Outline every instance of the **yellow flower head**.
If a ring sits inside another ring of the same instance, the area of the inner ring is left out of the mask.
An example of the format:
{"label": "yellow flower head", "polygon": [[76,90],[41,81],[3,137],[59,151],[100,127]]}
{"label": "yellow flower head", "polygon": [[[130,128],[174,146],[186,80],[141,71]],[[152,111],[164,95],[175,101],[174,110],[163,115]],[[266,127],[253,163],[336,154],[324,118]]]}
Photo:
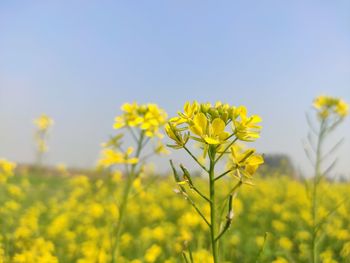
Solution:
{"label": "yellow flower head", "polygon": [[[166,129],[168,136],[175,141],[177,146],[180,148],[184,145],[182,140],[181,140],[183,132],[194,134],[190,138],[208,145],[218,145],[225,144],[229,138],[234,135],[239,139],[245,141],[253,141],[258,138],[261,127],[256,124],[262,120],[259,116],[255,115],[248,117],[246,108],[241,106],[237,108],[228,104],[224,104],[219,101],[212,105],[209,103],[199,103],[195,101],[191,103],[187,101],[184,106],[184,112],[179,112],[177,117],[171,118],[169,122],[169,126]],[[230,132],[226,129],[230,122],[233,124],[233,131]]]}
{"label": "yellow flower head", "polygon": [[43,114],[40,117],[34,120],[34,124],[37,126],[38,130],[43,131],[45,131],[49,129],[54,123],[53,119],[48,116],[49,115]]}
{"label": "yellow flower head", "polygon": [[161,254],[162,252],[162,248],[159,246],[154,244],[149,249],[148,248],[144,257],[145,262],[147,262],[152,263],[156,261]]}
{"label": "yellow flower head", "polygon": [[348,113],[348,110],[349,106],[346,102],[339,98],[321,95],[316,98],[313,103],[314,108],[317,110],[319,118],[324,119],[326,119],[332,116],[336,116],[340,118],[344,118]]}
{"label": "yellow flower head", "polygon": [[189,140],[189,136],[188,133],[184,134],[182,134],[170,121],[165,127],[165,131],[169,138],[173,140],[175,143],[175,145],[167,145],[175,149],[179,149],[183,147],[187,142]]}
{"label": "yellow flower head", "polygon": [[121,109],[123,113],[115,118],[115,122],[114,127],[116,129],[120,129],[126,127],[137,127],[144,131],[146,136],[151,137],[157,136],[162,138],[162,134],[158,130],[166,123],[167,117],[166,112],[155,104],[147,104],[139,105],[135,102],[133,103],[126,103],[122,105]]}
{"label": "yellow flower head", "polygon": [[225,122],[221,119],[216,117],[213,121],[209,122],[205,114],[201,112],[201,113],[196,114],[193,119],[192,125],[189,127],[192,132],[200,137],[205,143],[210,144],[215,144],[213,145],[219,144],[224,141],[229,135],[229,133],[225,131]]}
{"label": "yellow flower head", "polygon": [[157,143],[157,144],[154,149],[154,152],[157,154],[162,154],[166,155],[171,153],[169,151],[163,143],[159,140]]}
{"label": "yellow flower head", "polygon": [[233,123],[233,128],[235,131],[236,135],[240,140],[249,142],[254,141],[260,137],[259,133],[260,133],[261,128],[262,127],[256,124],[262,121],[261,117],[257,115],[253,115],[249,117],[247,115],[247,109],[243,106],[241,106],[237,108],[236,113],[239,118],[236,119]]}
{"label": "yellow flower head", "polygon": [[7,177],[8,178],[11,176],[13,176],[15,167],[16,167],[16,164],[12,162],[8,161],[4,159],[0,159],[0,183],[3,183],[7,181]]}
{"label": "yellow flower head", "polygon": [[235,145],[231,147],[231,155],[229,159],[229,163],[228,165],[231,170],[232,168],[233,174],[234,176],[239,177],[243,176],[249,178],[254,175],[254,174],[259,167],[260,165],[264,163],[264,159],[261,155],[255,154],[255,149],[248,149],[244,151],[243,151],[239,146]]}
{"label": "yellow flower head", "polygon": [[99,165],[103,166],[104,167],[109,167],[116,164],[135,164],[138,162],[138,158],[132,157],[130,157],[133,151],[133,147],[129,147],[125,153],[108,148],[103,150],[101,159],[99,161]]}

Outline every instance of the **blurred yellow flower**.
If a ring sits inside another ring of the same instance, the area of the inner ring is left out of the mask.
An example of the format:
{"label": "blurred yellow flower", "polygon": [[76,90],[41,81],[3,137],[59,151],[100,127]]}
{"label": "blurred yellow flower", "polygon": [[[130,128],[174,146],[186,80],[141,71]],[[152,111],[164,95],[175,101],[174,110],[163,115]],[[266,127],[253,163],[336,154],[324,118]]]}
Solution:
{"label": "blurred yellow flower", "polygon": [[325,119],[329,117],[331,115],[336,115],[340,117],[340,118],[344,118],[348,113],[348,111],[349,105],[344,101],[342,99],[328,96],[320,95],[322,96],[319,96],[314,100],[313,105],[316,110],[318,110],[318,114],[321,119]]}
{"label": "blurred yellow flower", "polygon": [[159,246],[154,244],[147,250],[145,255],[144,258],[145,262],[150,263],[152,263],[156,261],[160,255],[162,251],[162,248]]}
{"label": "blurred yellow flower", "polygon": [[140,129],[145,131],[145,135],[149,137],[155,137],[153,136],[163,137],[159,130],[166,122],[167,116],[166,112],[155,104],[147,104],[139,105],[135,102],[133,103],[126,103],[122,105],[121,109],[123,113],[122,115],[116,117],[114,127],[116,129],[120,129],[126,127],[139,127]]}
{"label": "blurred yellow flower", "polygon": [[238,138],[243,141],[247,141],[249,142],[254,141],[260,137],[260,131],[262,127],[256,124],[261,122],[262,121],[261,117],[257,115],[253,115],[249,117],[247,115],[247,110],[244,106],[240,106],[236,111],[239,118],[233,121],[233,128],[237,137]]}
{"label": "blurred yellow flower", "polygon": [[280,247],[288,251],[289,251],[293,248],[293,244],[291,240],[289,238],[285,237],[281,237],[278,242]]}
{"label": "blurred yellow flower", "polygon": [[42,115],[38,117],[38,118],[34,120],[34,123],[40,131],[45,131],[49,129],[54,123],[53,119],[47,115],[46,114],[42,114]]}
{"label": "blurred yellow flower", "polygon": [[4,159],[0,159],[0,184],[3,183],[5,183],[9,177],[13,176],[16,165],[14,162],[10,162],[10,161]]}
{"label": "blurred yellow flower", "polygon": [[135,164],[138,162],[138,158],[134,157],[130,157],[133,151],[133,147],[129,147],[126,153],[119,152],[112,149],[103,149],[101,158],[99,161],[99,165],[106,167],[109,167],[116,164]]}
{"label": "blurred yellow flower", "polygon": [[278,258],[272,261],[272,263],[289,263],[289,261],[282,257],[278,257]]}
{"label": "blurred yellow flower", "polygon": [[228,167],[233,170],[233,175],[239,177],[240,173],[249,178],[254,174],[260,165],[264,163],[264,159],[261,155],[255,154],[255,150],[253,149],[248,149],[244,151],[239,147],[236,145],[231,147],[231,154],[229,160]]}

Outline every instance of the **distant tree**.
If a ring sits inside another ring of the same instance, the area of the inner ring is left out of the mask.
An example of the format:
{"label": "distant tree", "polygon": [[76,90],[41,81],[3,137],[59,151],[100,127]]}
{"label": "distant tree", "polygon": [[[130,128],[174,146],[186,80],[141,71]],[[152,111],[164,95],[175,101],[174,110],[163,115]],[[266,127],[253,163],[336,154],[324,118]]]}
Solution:
{"label": "distant tree", "polygon": [[281,175],[286,176],[295,177],[296,174],[294,166],[290,157],[286,154],[266,154],[265,156],[264,154],[264,159],[265,163],[264,164],[261,168],[261,174],[264,176]]}

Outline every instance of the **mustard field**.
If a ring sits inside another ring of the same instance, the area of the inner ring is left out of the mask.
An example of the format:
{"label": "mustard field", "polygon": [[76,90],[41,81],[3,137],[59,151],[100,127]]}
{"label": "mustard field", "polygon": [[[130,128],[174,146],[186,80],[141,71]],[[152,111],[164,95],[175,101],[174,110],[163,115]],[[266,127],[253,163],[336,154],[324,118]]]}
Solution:
{"label": "mustard field", "polygon": [[[87,176],[78,174],[69,174],[65,171],[56,171],[53,176],[25,169],[18,169],[12,174],[8,166],[7,183],[3,181],[5,169],[1,170],[0,199],[1,241],[0,254],[2,262],[95,262],[111,262],[111,251],[114,235],[113,228],[118,219],[118,209],[121,188],[125,182],[120,173]],[[219,246],[223,262],[309,262],[311,217],[310,210],[311,206],[307,188],[304,183],[281,176],[265,179],[256,178],[253,186],[243,186],[233,203],[234,218],[230,229],[220,242]],[[124,230],[121,236],[120,254],[115,262],[184,262],[180,253],[190,247],[194,262],[212,262],[210,255],[210,243],[205,223],[189,206],[187,201],[173,191],[176,186],[172,177],[160,176],[142,175],[133,183],[128,207]],[[317,212],[320,218],[327,218],[320,238],[319,249],[321,262],[349,262],[350,256],[350,183],[330,183],[322,182],[321,187],[322,194]],[[209,216],[209,206],[198,198],[198,201],[206,216]],[[225,198],[220,194],[227,190],[227,184],[223,180],[220,185],[219,198]],[[204,179],[196,178],[196,183],[205,190]],[[333,212],[335,204],[341,205]],[[333,210],[332,216],[327,214]]]}

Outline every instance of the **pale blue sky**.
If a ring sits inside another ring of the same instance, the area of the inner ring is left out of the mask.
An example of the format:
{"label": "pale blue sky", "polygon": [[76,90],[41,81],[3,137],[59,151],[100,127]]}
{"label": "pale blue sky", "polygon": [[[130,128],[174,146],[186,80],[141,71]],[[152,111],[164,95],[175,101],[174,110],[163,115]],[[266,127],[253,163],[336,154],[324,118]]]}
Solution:
{"label": "pale blue sky", "polygon": [[[306,170],[307,166],[301,142],[307,131],[304,113],[311,110],[310,104],[314,96],[323,93],[340,96],[350,103],[350,1],[158,1],[0,1],[0,156],[17,161],[31,162],[34,158],[33,129],[32,119],[44,111],[56,120],[50,141],[49,163],[63,162],[75,166],[92,166],[97,158],[100,144],[110,134],[114,116],[118,114],[120,105],[125,101],[156,102],[172,115],[188,100],[211,101],[221,100],[236,105],[245,104],[251,112],[262,115],[264,128],[261,139],[256,145],[261,152],[284,152],[290,154],[298,166]],[[350,175],[349,159],[350,153],[350,121],[346,120],[335,136],[346,135],[346,141],[338,153],[340,160],[337,171]]]}

